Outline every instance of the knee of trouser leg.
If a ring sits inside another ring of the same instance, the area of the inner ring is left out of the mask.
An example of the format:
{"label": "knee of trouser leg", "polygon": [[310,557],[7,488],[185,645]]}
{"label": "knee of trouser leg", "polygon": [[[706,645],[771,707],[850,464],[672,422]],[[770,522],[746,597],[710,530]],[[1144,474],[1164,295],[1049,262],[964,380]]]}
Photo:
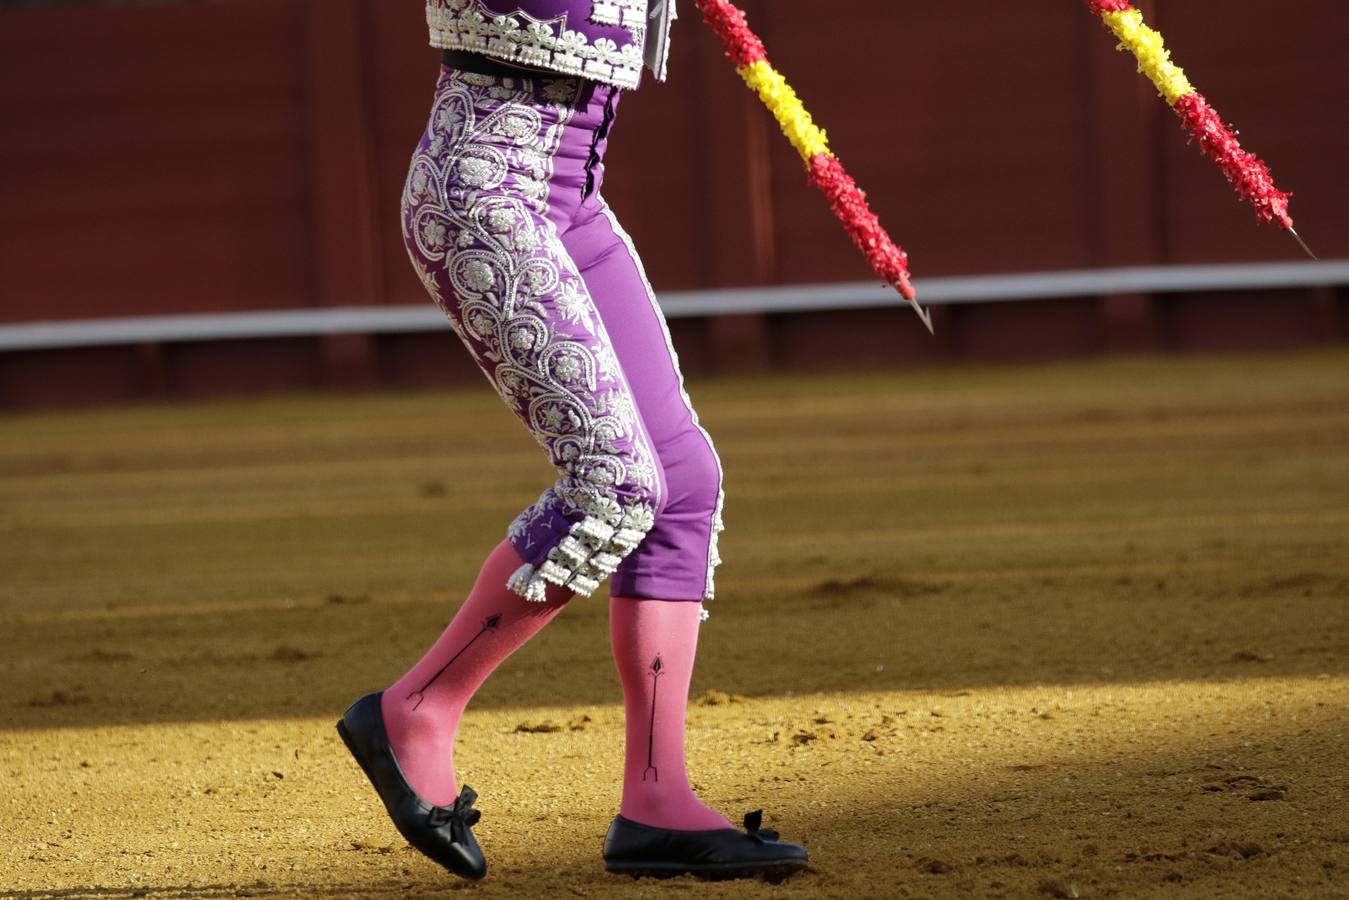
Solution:
{"label": "knee of trouser leg", "polygon": [[713,515],[718,510],[722,488],[722,472],[719,460],[713,448],[707,440],[700,435],[698,440],[686,442],[687,450],[676,460],[667,460],[664,471],[667,488],[665,501],[660,512],[678,512],[681,517],[692,516]]}

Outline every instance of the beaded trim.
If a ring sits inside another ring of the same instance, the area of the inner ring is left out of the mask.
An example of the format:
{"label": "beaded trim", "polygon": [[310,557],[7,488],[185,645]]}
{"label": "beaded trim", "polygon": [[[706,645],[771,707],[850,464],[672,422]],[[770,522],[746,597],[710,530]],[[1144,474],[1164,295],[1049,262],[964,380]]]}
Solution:
{"label": "beaded trim", "polygon": [[597,38],[592,43],[585,34],[567,28],[567,14],[548,20],[538,20],[520,11],[505,16],[483,9],[481,0],[428,0],[426,13],[431,45],[438,48],[481,53],[502,61],[590,79],[623,88],[635,88],[638,84],[644,59],[645,21],[629,23],[634,2],[645,8],[645,0],[611,0],[594,6],[617,7],[618,20],[633,33],[634,40],[621,48],[611,38]]}
{"label": "beaded trim", "polygon": [[597,24],[623,26],[634,32],[645,30],[647,23],[647,0],[594,0],[590,20]]}
{"label": "beaded trim", "polygon": [[529,601],[542,602],[546,600],[546,587],[549,583],[564,587],[578,594],[589,596],[643,540],[654,524],[654,512],[649,505],[640,503],[630,506],[617,521],[612,517],[605,519],[591,513],[570,527],[568,535],[551,550],[542,565],[523,564],[511,575],[507,583],[508,589]]}

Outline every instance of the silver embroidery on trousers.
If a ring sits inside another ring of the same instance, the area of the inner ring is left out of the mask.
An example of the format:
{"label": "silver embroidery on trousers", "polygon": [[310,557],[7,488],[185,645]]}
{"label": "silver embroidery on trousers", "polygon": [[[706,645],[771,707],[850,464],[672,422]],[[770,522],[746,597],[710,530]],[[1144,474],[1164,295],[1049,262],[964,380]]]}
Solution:
{"label": "silver embroidery on trousers", "polygon": [[427,131],[412,161],[402,197],[404,238],[419,278],[503,400],[528,427],[560,473],[559,480],[512,522],[507,535],[540,563],[521,566],[509,581],[510,589],[530,600],[544,601],[547,582],[588,596],[648,534],[661,503],[658,463],[607,334],[582,279],[547,215],[554,156],[573,114],[577,81],[518,82],[461,72],[442,76]]}

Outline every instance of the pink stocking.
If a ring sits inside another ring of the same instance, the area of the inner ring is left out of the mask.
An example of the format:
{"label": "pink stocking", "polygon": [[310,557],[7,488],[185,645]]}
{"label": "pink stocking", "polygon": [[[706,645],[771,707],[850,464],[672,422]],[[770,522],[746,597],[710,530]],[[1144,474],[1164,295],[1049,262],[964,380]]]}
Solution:
{"label": "pink stocking", "polygon": [[621,814],[629,820],[663,829],[698,830],[734,827],[727,819],[697,799],[689,783],[685,761],[685,715],[700,623],[701,604],[697,602],[632,599],[615,596],[610,601],[610,628],[613,653],[624,691],[626,715],[626,749]]}
{"label": "pink stocking", "polygon": [[471,697],[499,664],[550,621],[573,595],[569,590],[549,584],[546,602],[528,602],[505,587],[509,578],[523,563],[508,539],[495,547],[484,563],[471,592],[439,639],[412,669],[384,692],[381,707],[393,752],[409,784],[428,804],[449,805],[459,796],[453,761],[453,748],[460,720]]}

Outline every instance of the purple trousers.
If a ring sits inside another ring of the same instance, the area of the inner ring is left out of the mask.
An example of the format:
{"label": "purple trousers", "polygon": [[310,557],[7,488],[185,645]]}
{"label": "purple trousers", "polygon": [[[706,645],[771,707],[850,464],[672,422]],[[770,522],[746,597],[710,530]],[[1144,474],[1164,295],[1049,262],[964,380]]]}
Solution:
{"label": "purple trousers", "polygon": [[524,563],[507,582],[511,590],[529,599],[543,601],[547,582],[587,596],[610,574],[612,594],[632,598],[700,601],[712,598],[723,493],[719,459],[689,400],[664,318],[631,241],[600,194],[604,151],[620,90],[576,79],[496,77],[442,68],[428,125],[412,160],[402,200],[404,237],[414,269],[493,387],[546,451],[560,478],[510,524],[507,534]]}

